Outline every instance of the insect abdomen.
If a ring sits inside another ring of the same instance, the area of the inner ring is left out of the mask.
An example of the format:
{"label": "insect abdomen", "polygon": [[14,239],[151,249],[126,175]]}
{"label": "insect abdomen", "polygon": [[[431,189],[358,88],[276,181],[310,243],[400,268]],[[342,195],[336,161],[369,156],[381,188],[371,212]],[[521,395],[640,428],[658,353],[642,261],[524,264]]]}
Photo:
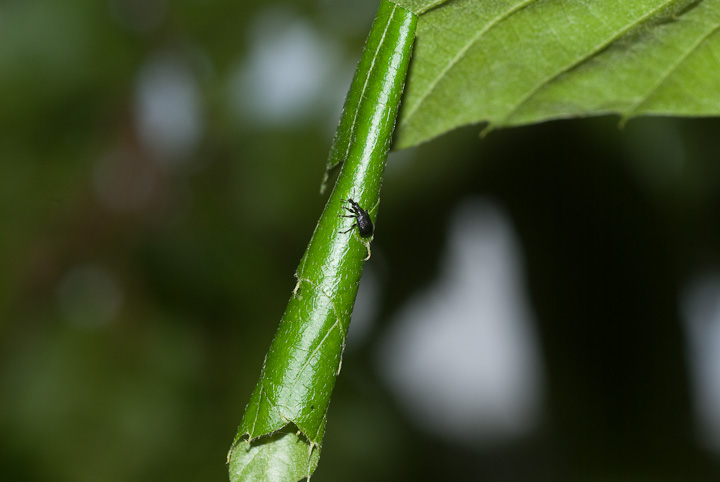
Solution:
{"label": "insect abdomen", "polygon": [[362,210],[360,214],[357,217],[357,224],[359,233],[361,237],[370,237],[373,233],[373,224],[368,213],[366,211]]}

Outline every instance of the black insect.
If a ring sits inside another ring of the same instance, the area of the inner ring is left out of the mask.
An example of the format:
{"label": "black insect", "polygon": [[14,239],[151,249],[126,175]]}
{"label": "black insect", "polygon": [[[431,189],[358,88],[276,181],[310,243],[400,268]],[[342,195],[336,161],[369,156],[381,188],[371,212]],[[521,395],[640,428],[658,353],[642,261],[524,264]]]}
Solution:
{"label": "black insect", "polygon": [[368,237],[372,236],[374,230],[372,221],[367,211],[351,198],[348,199],[340,201],[349,203],[351,207],[343,206],[343,208],[352,214],[346,215],[339,215],[339,217],[354,218],[356,221],[350,228],[344,231],[340,233],[346,233],[352,230],[356,226],[358,227],[358,231],[361,237]]}

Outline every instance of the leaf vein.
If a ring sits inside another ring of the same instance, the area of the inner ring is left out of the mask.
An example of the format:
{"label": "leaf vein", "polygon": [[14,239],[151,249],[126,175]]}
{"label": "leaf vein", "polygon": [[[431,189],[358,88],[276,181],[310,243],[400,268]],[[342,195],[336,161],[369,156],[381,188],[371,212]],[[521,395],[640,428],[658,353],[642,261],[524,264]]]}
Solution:
{"label": "leaf vein", "polygon": [[329,328],[323,337],[312,352],[309,353],[306,360],[300,368],[291,388],[294,389],[299,380],[302,379],[301,375],[308,367],[315,354],[319,351],[333,330],[337,327],[342,338],[343,348],[346,342],[346,335],[344,331],[341,327],[341,322],[337,308],[333,299],[326,293],[324,289],[308,279],[303,279],[300,281],[305,281],[309,283],[317,289],[330,301],[330,305],[334,315],[335,321]]}
{"label": "leaf vein", "polygon": [[668,68],[660,75],[658,79],[636,103],[631,106],[623,116],[623,120],[629,118],[643,106],[655,93],[659,91],[662,86],[670,77],[703,43],[720,29],[720,23],[716,23],[706,34],[701,36],[678,57],[676,62],[670,64]]}
{"label": "leaf vein", "polygon": [[518,11],[525,8],[538,0],[527,0],[514,6],[491,21],[474,35],[470,39],[457,53],[453,58],[433,80],[429,85],[424,93],[419,97],[417,101],[408,111],[406,117],[406,121],[412,118],[415,113],[418,109],[436,88],[440,82],[452,68],[460,62],[467,53],[470,48],[484,35],[493,28]]}
{"label": "leaf vein", "polygon": [[[298,371],[298,375],[295,379],[290,389],[294,389],[296,385],[302,378],[300,375],[307,369],[313,357],[321,348],[334,329],[340,325],[340,321],[336,314],[335,322],[327,331],[324,336],[320,341],[313,351],[309,354],[305,362]],[[338,331],[342,333],[342,329]]]}
{"label": "leaf vein", "polygon": [[590,51],[586,54],[561,67],[560,69],[538,82],[529,90],[520,99],[501,119],[486,128],[484,133],[496,126],[501,126],[507,123],[507,121],[544,87],[565,73],[596,55],[608,46],[636,27],[652,17],[674,2],[674,0],[669,0],[659,6],[631,22],[625,28],[615,32],[604,41],[598,44]]}

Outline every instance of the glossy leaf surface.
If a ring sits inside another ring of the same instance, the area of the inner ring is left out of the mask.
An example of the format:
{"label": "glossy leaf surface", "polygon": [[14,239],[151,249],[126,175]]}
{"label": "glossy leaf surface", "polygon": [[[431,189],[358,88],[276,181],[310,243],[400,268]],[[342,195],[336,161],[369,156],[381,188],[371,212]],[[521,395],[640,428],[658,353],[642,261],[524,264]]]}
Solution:
{"label": "glossy leaf surface", "polygon": [[346,335],[364,263],[370,254],[369,240],[360,237],[352,217],[347,217],[346,200],[350,197],[367,210],[375,222],[382,177],[409,61],[417,17],[410,12],[388,1],[382,1],[347,97],[342,117],[331,152],[330,162],[343,163],[340,174],[296,273],[297,283],[267,355],[260,379],[251,397],[229,456],[231,481],[261,480],[294,481],[311,475],[319,459],[330,398],[341,364]]}

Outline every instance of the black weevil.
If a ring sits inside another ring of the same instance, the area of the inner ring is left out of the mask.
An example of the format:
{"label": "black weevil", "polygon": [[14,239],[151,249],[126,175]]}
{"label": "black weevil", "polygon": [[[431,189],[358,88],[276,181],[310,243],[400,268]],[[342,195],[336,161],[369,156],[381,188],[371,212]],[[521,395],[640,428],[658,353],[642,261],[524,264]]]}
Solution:
{"label": "black weevil", "polygon": [[364,209],[356,202],[351,198],[340,201],[349,203],[351,207],[343,206],[343,208],[352,214],[339,216],[340,217],[355,218],[356,222],[347,230],[340,232],[342,233],[346,233],[353,229],[357,225],[360,236],[365,238],[372,236],[374,230],[372,221],[368,212]]}

